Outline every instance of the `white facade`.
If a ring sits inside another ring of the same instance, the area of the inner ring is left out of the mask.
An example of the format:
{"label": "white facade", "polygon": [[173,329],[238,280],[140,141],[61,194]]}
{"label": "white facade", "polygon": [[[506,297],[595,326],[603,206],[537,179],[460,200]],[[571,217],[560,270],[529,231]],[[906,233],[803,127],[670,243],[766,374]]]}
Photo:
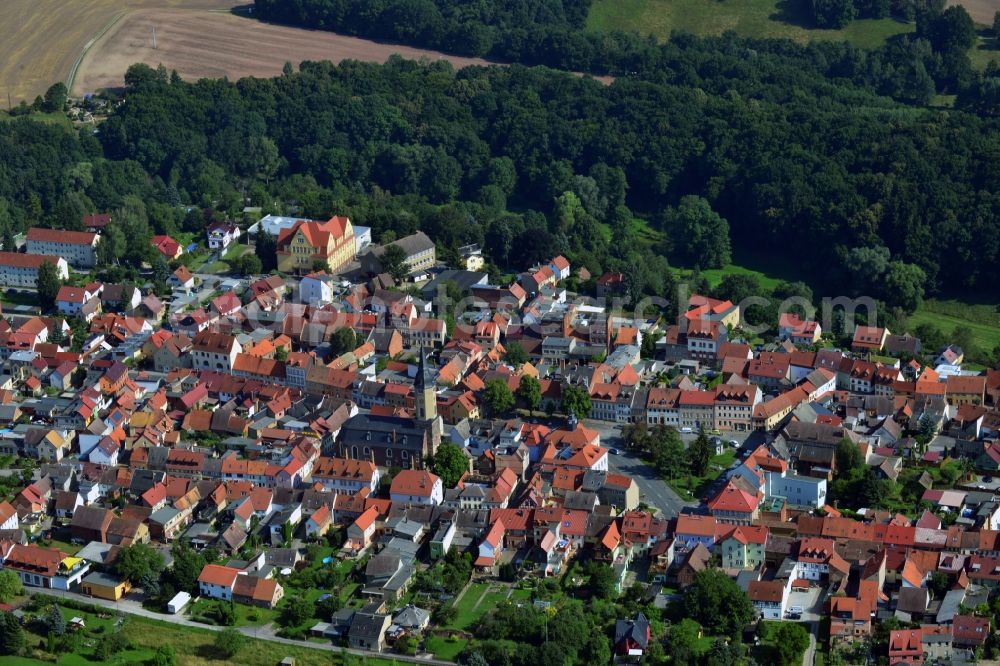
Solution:
{"label": "white facade", "polygon": [[[7,287],[18,287],[37,288],[38,271],[41,261],[32,262],[23,258],[39,255],[29,255],[10,253],[0,253],[0,285]],[[65,259],[60,258],[45,257],[46,260],[55,262],[58,276],[61,280],[67,280],[69,276],[68,271],[68,265]],[[11,258],[7,255],[15,255]]]}
{"label": "white facade", "polygon": [[328,276],[322,276],[318,277],[306,276],[299,282],[299,294],[300,302],[311,305],[332,303],[333,299],[332,277]]}
{"label": "white facade", "polygon": [[28,253],[64,258],[68,263],[75,266],[87,268],[92,267],[96,264],[96,247],[100,237],[94,233],[92,241],[88,244],[80,242],[65,242],[53,239],[37,240],[32,239],[30,230],[26,242],[26,248]]}
{"label": "white facade", "polygon": [[391,493],[391,501],[407,504],[424,505],[433,506],[440,505],[443,501],[443,484],[439,477],[434,483],[429,494],[423,495],[411,495],[400,493]]}

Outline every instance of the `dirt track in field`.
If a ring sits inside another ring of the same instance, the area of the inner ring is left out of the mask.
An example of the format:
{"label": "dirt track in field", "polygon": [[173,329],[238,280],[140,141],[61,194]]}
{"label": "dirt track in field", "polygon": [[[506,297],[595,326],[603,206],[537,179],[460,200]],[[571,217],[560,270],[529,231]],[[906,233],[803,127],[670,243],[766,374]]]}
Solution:
{"label": "dirt track in field", "polygon": [[23,99],[29,102],[57,81],[65,81],[87,46],[118,17],[136,8],[227,9],[239,3],[235,0],[0,0],[0,42],[4,49],[0,62],[0,103],[5,107],[8,93],[14,105]]}
{"label": "dirt track in field", "polygon": [[[223,12],[142,9],[130,12],[120,20],[90,48],[79,67],[72,92],[78,94],[123,85],[123,74],[132,63],[143,62],[155,67],[162,63],[168,70],[176,70],[184,80],[227,77],[233,80],[246,76],[274,76],[280,74],[286,61],[298,65],[302,60],[330,60],[336,63],[344,59],[383,62],[395,53],[414,60],[423,57],[448,60],[458,67],[491,64],[484,60],[456,56],[393,44],[385,44],[323,31],[315,31],[269,24]],[[155,26],[156,50],[151,38]]]}

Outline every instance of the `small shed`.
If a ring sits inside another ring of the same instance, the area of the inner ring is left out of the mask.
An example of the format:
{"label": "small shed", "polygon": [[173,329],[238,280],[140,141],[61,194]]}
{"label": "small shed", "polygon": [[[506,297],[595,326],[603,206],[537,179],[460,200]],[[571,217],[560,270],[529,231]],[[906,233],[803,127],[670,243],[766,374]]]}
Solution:
{"label": "small shed", "polygon": [[176,594],[167,604],[167,612],[171,614],[177,614],[187,606],[191,599],[191,595],[188,593],[183,591]]}

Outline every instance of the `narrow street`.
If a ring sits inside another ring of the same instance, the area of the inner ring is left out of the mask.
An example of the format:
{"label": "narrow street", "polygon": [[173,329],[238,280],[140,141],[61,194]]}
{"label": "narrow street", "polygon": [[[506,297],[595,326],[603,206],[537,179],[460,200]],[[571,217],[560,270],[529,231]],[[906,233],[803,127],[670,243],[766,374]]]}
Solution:
{"label": "narrow street", "polygon": [[622,425],[601,421],[586,420],[584,425],[600,432],[601,444],[605,448],[619,450],[619,454],[609,453],[609,471],[634,478],[640,490],[640,501],[650,506],[657,508],[668,518],[672,518],[683,512],[685,508],[697,507],[697,502],[684,500],[657,474],[655,470],[634,453],[625,450],[621,435]]}

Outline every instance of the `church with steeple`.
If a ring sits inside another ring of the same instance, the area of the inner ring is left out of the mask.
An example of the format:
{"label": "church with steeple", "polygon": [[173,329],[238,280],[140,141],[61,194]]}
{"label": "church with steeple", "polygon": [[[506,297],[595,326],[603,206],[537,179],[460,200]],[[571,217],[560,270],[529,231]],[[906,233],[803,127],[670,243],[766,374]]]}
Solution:
{"label": "church with steeple", "polygon": [[337,444],[337,455],[345,458],[366,460],[383,467],[391,467],[419,469],[425,467],[425,461],[436,452],[443,433],[443,421],[437,410],[436,371],[428,366],[425,353],[421,348],[414,384],[415,413],[413,418],[364,414],[358,414],[346,421],[340,431]]}

